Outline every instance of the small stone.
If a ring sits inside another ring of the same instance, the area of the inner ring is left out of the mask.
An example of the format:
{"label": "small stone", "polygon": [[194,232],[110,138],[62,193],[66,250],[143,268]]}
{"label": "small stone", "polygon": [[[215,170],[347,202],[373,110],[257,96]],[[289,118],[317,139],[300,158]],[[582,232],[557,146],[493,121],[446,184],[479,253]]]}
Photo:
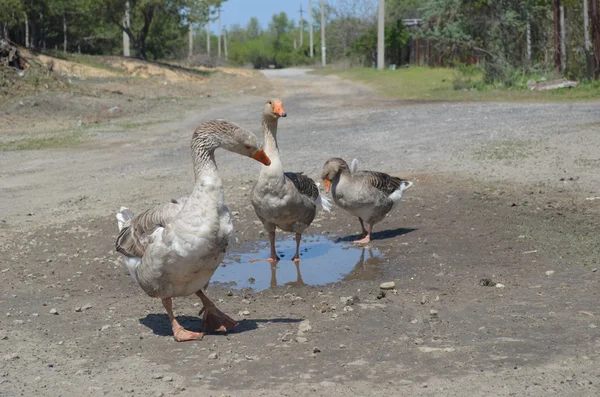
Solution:
{"label": "small stone", "polygon": [[411,324],[415,324],[419,322],[418,321],[417,319],[414,319],[410,321]]}
{"label": "small stone", "polygon": [[257,361],[259,358],[256,356],[245,355],[246,360],[251,361]]}
{"label": "small stone", "polygon": [[341,349],[343,349],[347,347],[346,345],[342,344],[340,344],[339,347]]}
{"label": "small stone", "polygon": [[380,289],[386,290],[390,290],[395,289],[396,285],[394,281],[389,281],[391,282],[385,282],[380,284]]}
{"label": "small stone", "polygon": [[312,326],[310,324],[309,320],[304,320],[300,322],[298,327],[298,331],[303,333],[304,332],[308,332],[312,330]]}
{"label": "small stone", "polygon": [[208,355],[209,360],[210,359],[216,359],[218,358],[218,354],[215,352]]}
{"label": "small stone", "polygon": [[16,325],[20,325],[24,324],[24,321],[22,320],[13,320],[13,324]]}
{"label": "small stone", "polygon": [[49,312],[49,314],[57,315],[59,314],[56,308],[52,308]]}
{"label": "small stone", "polygon": [[592,272],[597,272],[598,269],[596,268],[591,269]]}
{"label": "small stone", "polygon": [[10,338],[6,335],[3,335],[0,339],[1,340],[7,340]]}
{"label": "small stone", "polygon": [[243,316],[247,316],[251,314],[250,313],[248,310],[243,310],[245,311],[241,311],[240,310],[239,315]]}
{"label": "small stone", "polygon": [[173,381],[173,377],[169,376],[166,376],[162,379],[166,382],[171,382]]}
{"label": "small stone", "polygon": [[320,353],[321,351],[321,349],[317,347],[314,347],[312,351],[314,353]]}
{"label": "small stone", "polygon": [[152,379],[162,379],[164,376],[165,375],[158,373],[156,373],[151,375]]}
{"label": "small stone", "polygon": [[83,311],[91,309],[93,307],[92,305],[88,303],[88,304],[83,305],[81,308]]}
{"label": "small stone", "polygon": [[505,285],[501,283],[498,283],[494,286],[497,288],[501,289],[505,288]]}
{"label": "small stone", "polygon": [[353,305],[356,303],[360,302],[360,300],[358,296],[350,296],[346,297],[340,297],[340,300],[344,305],[349,306]]}
{"label": "small stone", "polygon": [[592,323],[593,324],[589,324],[588,327],[592,329],[598,328],[597,327],[596,325]]}
{"label": "small stone", "polygon": [[437,310],[433,309],[430,310],[430,315],[433,316],[437,316],[438,314]]}
{"label": "small stone", "polygon": [[421,301],[420,302],[422,305],[426,303],[427,301],[427,297],[426,295],[422,295]]}
{"label": "small stone", "polygon": [[75,375],[89,375],[91,374],[91,370],[89,369],[79,369],[81,370],[76,371]]}
{"label": "small stone", "polygon": [[545,273],[547,276],[551,276],[556,272],[552,270],[548,270],[550,271],[546,271]]}
{"label": "small stone", "polygon": [[479,285],[484,286],[494,287],[496,284],[497,283],[488,278],[483,278],[479,280]]}
{"label": "small stone", "polygon": [[39,313],[32,313],[31,316],[34,317],[38,317],[39,315]]}
{"label": "small stone", "polygon": [[12,353],[4,356],[3,359],[5,361],[14,361],[20,358],[20,355],[17,353]]}
{"label": "small stone", "polygon": [[299,343],[307,343],[308,341],[308,339],[304,337],[298,336],[297,335],[296,340]]}
{"label": "small stone", "polygon": [[386,296],[386,292],[384,291],[379,291],[378,295],[376,297],[378,300],[384,298]]}
{"label": "small stone", "polygon": [[82,308],[80,307],[76,307],[75,310],[75,312],[82,312]]}
{"label": "small stone", "polygon": [[205,376],[201,373],[197,373],[196,376],[197,379],[202,380],[204,377]]}
{"label": "small stone", "polygon": [[229,296],[230,297],[234,295],[233,291],[232,290],[228,290],[228,293],[227,291],[226,296]]}
{"label": "small stone", "polygon": [[110,327],[111,329],[111,325],[104,325],[101,327],[101,331],[105,331],[109,329]]}
{"label": "small stone", "polygon": [[344,312],[349,312],[355,310],[350,306],[345,306],[343,309]]}
{"label": "small stone", "polygon": [[164,397],[164,393],[160,391],[157,391],[154,393],[154,397]]}

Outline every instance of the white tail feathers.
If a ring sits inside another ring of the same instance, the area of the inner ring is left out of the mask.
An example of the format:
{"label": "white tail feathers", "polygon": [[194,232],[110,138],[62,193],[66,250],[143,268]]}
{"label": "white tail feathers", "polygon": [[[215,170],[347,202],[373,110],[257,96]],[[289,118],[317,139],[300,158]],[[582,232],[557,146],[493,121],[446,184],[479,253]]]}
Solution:
{"label": "white tail feathers", "polygon": [[118,224],[119,230],[121,230],[130,223],[133,218],[134,218],[134,214],[131,210],[126,207],[121,207],[119,212],[116,215],[117,222]]}
{"label": "white tail feathers", "polygon": [[389,195],[389,198],[393,201],[394,205],[394,206],[399,202],[402,197],[404,191],[411,187],[413,183],[409,181],[403,181],[402,183],[401,181],[399,188]]}
{"label": "white tail feathers", "polygon": [[316,184],[319,189],[319,195],[315,201],[316,206],[327,212],[330,212],[332,207],[331,201],[327,196],[322,193],[319,187],[320,187],[320,183],[317,182]]}
{"label": "white tail feathers", "polygon": [[413,186],[413,182],[407,181],[405,181],[400,184],[400,188],[403,192],[404,191]]}
{"label": "white tail feathers", "polygon": [[350,168],[350,172],[353,173],[357,171],[358,170],[358,166],[359,162],[356,158],[354,158],[351,163]]}

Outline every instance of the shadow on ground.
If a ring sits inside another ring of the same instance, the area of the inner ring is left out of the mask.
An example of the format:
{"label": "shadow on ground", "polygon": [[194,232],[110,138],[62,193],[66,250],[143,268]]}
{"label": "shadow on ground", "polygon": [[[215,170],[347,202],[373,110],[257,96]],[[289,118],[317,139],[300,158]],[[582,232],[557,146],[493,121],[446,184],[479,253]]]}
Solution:
{"label": "shadow on ground", "polygon": [[[371,240],[383,240],[392,238],[410,233],[419,229],[415,228],[399,228],[395,229],[391,229],[372,233]],[[358,234],[355,235],[350,235],[343,237],[341,237],[335,240],[336,243],[341,242],[352,242],[365,236]]]}
{"label": "shadow on ground", "polygon": [[[138,321],[145,326],[151,329],[154,334],[160,336],[172,336],[173,334],[167,314],[149,314]],[[244,319],[239,321],[236,328],[227,332],[227,334],[235,333],[237,334],[253,330],[258,329],[259,323],[297,323],[303,320],[299,318],[276,318],[272,319]],[[181,326],[190,331],[197,332],[203,332],[202,320],[198,317],[186,316],[177,316],[177,320]],[[216,335],[226,335],[223,333],[215,332]]]}

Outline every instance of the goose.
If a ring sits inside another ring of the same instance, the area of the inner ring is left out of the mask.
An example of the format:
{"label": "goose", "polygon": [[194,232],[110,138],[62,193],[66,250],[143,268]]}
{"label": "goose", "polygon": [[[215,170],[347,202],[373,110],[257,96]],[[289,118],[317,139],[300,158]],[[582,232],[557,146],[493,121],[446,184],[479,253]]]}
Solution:
{"label": "goose", "polygon": [[295,233],[296,249],[293,261],[299,262],[299,248],[302,234],[315,218],[317,206],[329,212],[330,204],[327,198],[320,193],[318,186],[314,181],[302,173],[284,172],[278,149],[277,136],[278,118],[287,116],[281,100],[275,99],[266,102],[263,112],[262,121],[263,144],[266,155],[271,159],[271,165],[262,165],[259,177],[251,192],[251,202],[256,214],[268,233],[270,242],[270,255],[269,262],[275,262],[280,260],[276,253],[275,246],[275,232],[277,227],[284,231]]}
{"label": "goose", "polygon": [[177,322],[172,310],[172,298],[196,294],[202,302],[203,323],[205,331],[219,331],[224,332],[238,325],[235,321],[220,311],[206,296],[203,291],[223,258],[233,229],[228,208],[224,204],[223,184],[218,172],[214,155],[215,149],[220,148],[252,158],[266,165],[270,164],[269,158],[259,146],[257,136],[233,123],[225,120],[212,120],[202,124],[193,133],[191,144],[195,184],[191,194],[145,211],[136,216],[125,206],[116,215],[119,232],[116,242],[116,250],[123,255],[132,278],[149,296],[160,298],[169,318],[175,341],[201,340],[205,333],[188,331]]}
{"label": "goose", "polygon": [[[405,190],[413,186],[412,182],[380,172],[372,171],[357,171],[358,161],[354,160],[351,167],[342,158],[331,158],[324,164],[321,176],[327,193],[331,190],[332,197],[336,204],[351,214],[358,217],[361,225],[363,238],[353,242],[360,244],[370,243],[371,239],[373,226],[384,218],[400,201]],[[368,224],[368,232],[365,228],[364,223]]]}

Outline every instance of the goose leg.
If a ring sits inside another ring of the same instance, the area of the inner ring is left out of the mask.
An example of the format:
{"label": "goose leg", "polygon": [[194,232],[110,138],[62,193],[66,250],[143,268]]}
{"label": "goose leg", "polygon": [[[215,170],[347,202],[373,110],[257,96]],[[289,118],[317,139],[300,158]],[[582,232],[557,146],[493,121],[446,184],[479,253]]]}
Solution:
{"label": "goose leg", "polygon": [[277,255],[275,249],[275,231],[271,231],[270,233],[269,231],[270,249],[271,251],[269,260],[268,258],[267,260],[268,262],[272,262],[279,261],[280,259]]}
{"label": "goose leg", "polygon": [[173,313],[172,306],[172,298],[166,298],[162,299],[162,303],[166,310],[172,327],[174,338],[177,342],[197,340],[202,339],[204,335],[203,333],[189,331],[183,328],[177,321]]}
{"label": "goose leg", "polygon": [[228,329],[233,329],[239,324],[222,312],[217,308],[213,302],[209,300],[203,292],[200,290],[195,293],[201,300],[203,304],[203,309],[199,312],[203,314],[203,323],[205,331],[212,331],[227,332]]}
{"label": "goose leg", "polygon": [[371,237],[373,225],[369,224],[369,229],[365,237],[362,239],[354,241],[355,244],[365,244],[370,242],[371,241]]}
{"label": "goose leg", "polygon": [[363,220],[360,216],[358,219],[359,219],[361,225],[361,229],[362,229],[361,235],[364,236],[367,234],[367,230],[365,229]]}
{"label": "goose leg", "polygon": [[299,252],[299,248],[301,240],[302,234],[300,233],[296,233],[295,239],[296,241],[296,251],[294,256],[291,261],[298,262],[300,261]]}
{"label": "goose leg", "polygon": [[277,285],[277,275],[276,277],[277,267],[278,261],[274,261],[272,262],[271,263],[271,277],[270,286],[272,287],[276,287]]}

